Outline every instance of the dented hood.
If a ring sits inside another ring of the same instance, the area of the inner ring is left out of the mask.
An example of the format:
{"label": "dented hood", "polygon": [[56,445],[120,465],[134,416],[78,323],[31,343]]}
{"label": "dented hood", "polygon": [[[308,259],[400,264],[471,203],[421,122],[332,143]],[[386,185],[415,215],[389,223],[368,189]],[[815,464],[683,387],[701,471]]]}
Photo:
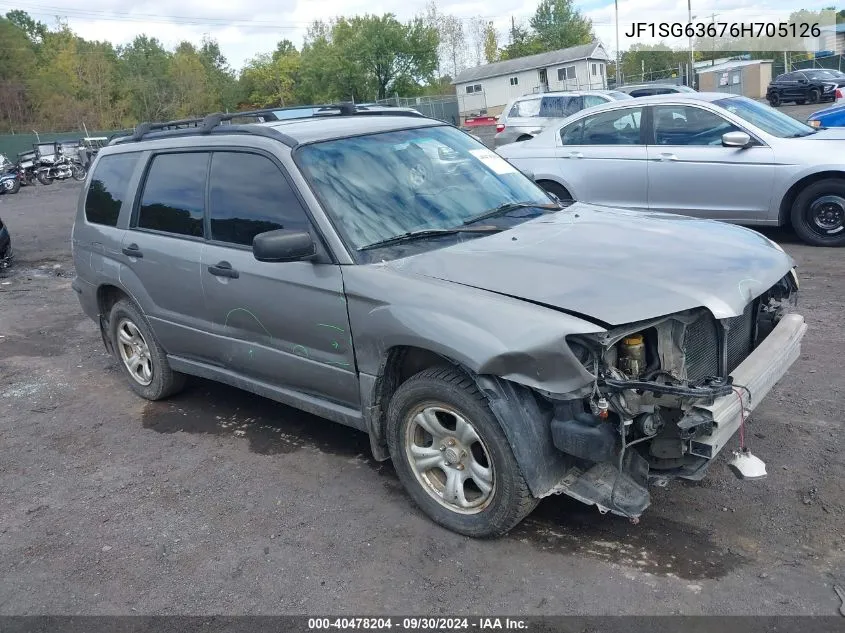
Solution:
{"label": "dented hood", "polygon": [[509,230],[391,262],[390,266],[402,271],[461,284],[557,308],[605,324],[620,325],[704,306],[718,318],[740,315],[745,305],[788,273],[793,264],[791,258],[767,238],[754,231],[723,223],[665,214],[636,212],[576,203],[565,210],[522,223]]}

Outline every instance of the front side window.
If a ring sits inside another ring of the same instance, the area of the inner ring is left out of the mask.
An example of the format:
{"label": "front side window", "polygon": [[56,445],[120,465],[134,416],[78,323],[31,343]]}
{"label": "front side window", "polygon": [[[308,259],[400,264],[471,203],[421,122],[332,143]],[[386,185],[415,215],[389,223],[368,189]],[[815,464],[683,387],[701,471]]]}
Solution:
{"label": "front side window", "polygon": [[597,114],[583,119],[583,128],[581,144],[586,145],[633,145],[640,144],[640,125],[642,108],[626,108]]}
{"label": "front side window", "polygon": [[[548,205],[551,200],[538,186],[508,162],[469,136],[449,125],[388,132],[321,142],[305,146],[295,152],[296,160],[343,238],[352,249],[357,251],[376,242],[414,231],[460,228],[471,218],[504,204],[520,202]],[[529,208],[516,210],[483,222],[506,228],[542,213],[543,209]],[[459,233],[442,240],[427,240],[412,243],[414,248],[430,248],[460,239],[473,239],[485,233]],[[371,251],[380,259],[387,254],[384,250],[372,251],[364,249],[358,256],[366,259]]]}
{"label": "front side window", "polygon": [[536,117],[540,115],[541,99],[536,98],[534,99],[530,99],[517,101],[513,106],[509,114],[510,117]]}
{"label": "front side window", "polygon": [[690,106],[669,105],[665,106],[654,106],[653,112],[655,145],[695,145],[699,146],[714,145],[721,145],[721,139],[723,134],[733,131],[739,131],[737,127],[722,117],[701,108]]}
{"label": "front side window", "polygon": [[307,216],[292,188],[278,167],[267,157],[254,154],[234,152],[214,152],[211,163],[209,196],[210,240],[251,247],[254,236],[260,233],[279,229],[308,230],[310,226]]}
{"label": "front side window", "polygon": [[140,228],[193,237],[203,237],[203,218],[206,178],[210,154],[203,152],[196,153],[182,153],[160,154],[154,157],[148,171],[139,208],[137,226]]}
{"label": "front side window", "polygon": [[92,176],[85,203],[85,213],[87,222],[115,227],[117,223],[121,206],[126,196],[128,183],[137,164],[139,153],[127,153],[103,156],[97,164]]}

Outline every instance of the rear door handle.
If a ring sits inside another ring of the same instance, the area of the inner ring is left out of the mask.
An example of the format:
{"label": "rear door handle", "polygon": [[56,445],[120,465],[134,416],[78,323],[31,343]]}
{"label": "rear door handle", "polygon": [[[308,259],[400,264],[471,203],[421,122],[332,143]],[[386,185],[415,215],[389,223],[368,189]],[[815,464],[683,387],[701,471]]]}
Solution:
{"label": "rear door handle", "polygon": [[231,267],[230,263],[226,261],[222,261],[217,264],[208,267],[208,272],[215,276],[236,279],[239,277],[239,272]]}
{"label": "rear door handle", "polygon": [[137,244],[133,243],[126,247],[122,247],[122,253],[130,257],[139,258],[143,258],[143,253],[139,248]]}
{"label": "rear door handle", "polygon": [[580,152],[576,151],[572,151],[570,152],[569,153],[569,158],[573,158],[578,159],[583,158],[583,154]]}
{"label": "rear door handle", "polygon": [[659,160],[664,161],[677,161],[678,159],[676,155],[672,153],[665,152],[660,154],[660,156]]}

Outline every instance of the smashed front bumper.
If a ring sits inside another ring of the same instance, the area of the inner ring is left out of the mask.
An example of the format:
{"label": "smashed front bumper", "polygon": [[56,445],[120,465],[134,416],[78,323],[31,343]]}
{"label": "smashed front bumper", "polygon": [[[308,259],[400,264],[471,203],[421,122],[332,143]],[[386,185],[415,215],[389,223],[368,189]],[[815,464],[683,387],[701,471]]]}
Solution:
{"label": "smashed front bumper", "polygon": [[682,427],[685,421],[698,423],[702,419],[713,423],[712,432],[708,436],[691,439],[689,445],[689,453],[708,459],[715,457],[738,430],[742,419],[741,406],[745,409],[744,416],[748,416],[785,374],[800,354],[801,342],[807,328],[803,315],[787,314],[779,322],[771,333],[731,374],[736,393],[718,399],[710,406],[695,405],[679,423]]}
{"label": "smashed front bumper", "polygon": [[[807,328],[803,316],[796,314],[784,315],[772,331],[731,374],[735,392],[716,399],[709,405],[693,405],[678,423],[678,427],[710,429],[707,433],[701,432],[688,441],[687,453],[697,457],[695,466],[676,473],[675,477],[696,480],[701,479],[714,458],[738,430],[742,419],[740,401],[747,417],[791,367],[800,354],[800,345]],[[665,474],[650,475],[647,461],[635,451],[627,451],[621,473],[614,461],[603,461],[585,469],[573,467],[550,493],[565,494],[585,503],[596,505],[601,512],[609,512],[635,519],[650,505],[649,479],[666,482]]]}

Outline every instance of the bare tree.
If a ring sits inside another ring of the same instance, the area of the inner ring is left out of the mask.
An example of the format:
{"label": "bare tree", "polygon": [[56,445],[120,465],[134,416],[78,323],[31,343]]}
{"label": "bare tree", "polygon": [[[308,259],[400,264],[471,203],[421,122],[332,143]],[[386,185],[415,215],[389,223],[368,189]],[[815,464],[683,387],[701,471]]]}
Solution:
{"label": "bare tree", "polygon": [[479,66],[485,63],[485,41],[487,26],[487,22],[481,17],[470,18],[467,27],[470,38],[470,45],[473,65]]}
{"label": "bare tree", "polygon": [[448,74],[453,78],[466,66],[467,46],[462,20],[454,16],[441,13],[437,6],[435,0],[429,0],[423,19],[424,23],[437,29],[440,42],[438,48],[438,71],[439,75]]}

